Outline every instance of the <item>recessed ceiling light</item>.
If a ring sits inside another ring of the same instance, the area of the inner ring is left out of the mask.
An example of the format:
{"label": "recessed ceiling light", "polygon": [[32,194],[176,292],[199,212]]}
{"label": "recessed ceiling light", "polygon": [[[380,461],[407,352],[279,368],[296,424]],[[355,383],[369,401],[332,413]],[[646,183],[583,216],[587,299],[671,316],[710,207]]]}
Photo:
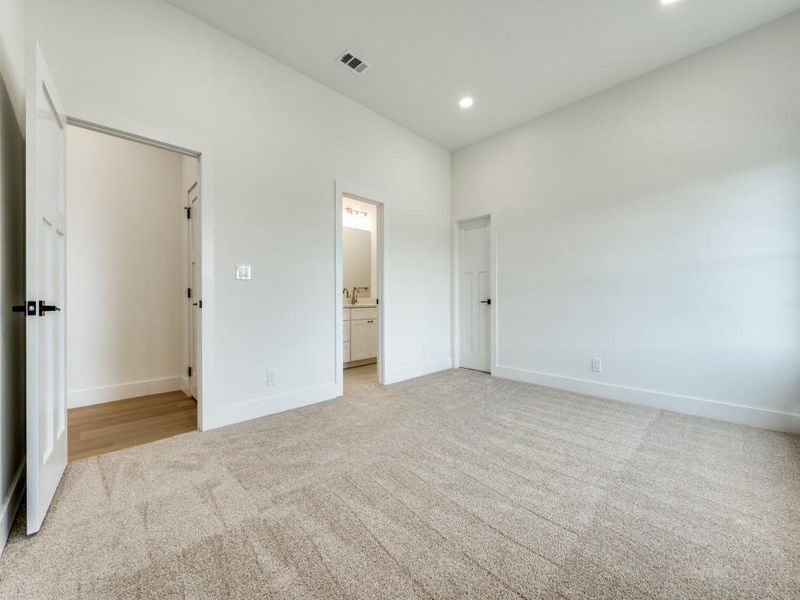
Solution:
{"label": "recessed ceiling light", "polygon": [[674,4],[680,1],[681,0],[660,0],[661,4],[663,5],[667,5]]}
{"label": "recessed ceiling light", "polygon": [[467,97],[463,97],[459,102],[459,106],[462,108],[470,108],[473,104],[474,103],[473,98],[472,98],[468,96]]}

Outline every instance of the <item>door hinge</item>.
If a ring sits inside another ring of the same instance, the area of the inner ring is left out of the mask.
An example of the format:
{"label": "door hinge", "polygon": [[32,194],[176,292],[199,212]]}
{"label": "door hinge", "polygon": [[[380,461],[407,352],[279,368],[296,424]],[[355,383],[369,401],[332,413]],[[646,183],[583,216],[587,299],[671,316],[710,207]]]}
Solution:
{"label": "door hinge", "polygon": [[192,293],[191,288],[187,288],[187,297],[190,298],[192,297]]}
{"label": "door hinge", "polygon": [[185,207],[184,208],[186,212],[186,217],[187,219],[191,219],[191,207],[189,206]]}
{"label": "door hinge", "polygon": [[376,306],[380,304],[380,300],[378,297],[376,300]]}
{"label": "door hinge", "polygon": [[187,366],[188,377],[192,377],[192,368],[190,365],[188,368]]}

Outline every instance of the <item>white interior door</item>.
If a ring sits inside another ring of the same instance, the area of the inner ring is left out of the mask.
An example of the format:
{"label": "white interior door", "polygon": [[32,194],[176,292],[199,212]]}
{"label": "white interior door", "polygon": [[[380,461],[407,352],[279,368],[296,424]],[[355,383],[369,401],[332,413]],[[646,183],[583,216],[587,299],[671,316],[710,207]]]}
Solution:
{"label": "white interior door", "polygon": [[27,179],[26,202],[26,294],[27,298],[26,337],[27,489],[27,530],[30,535],[40,529],[67,463],[65,303],[66,189],[65,185],[66,123],[65,116],[43,56],[38,46],[29,63],[26,115],[26,159]]}
{"label": "white interior door", "polygon": [[459,355],[461,367],[490,372],[490,318],[491,314],[490,283],[490,248],[489,219],[482,219],[461,224],[459,234]]}
{"label": "white interior door", "polygon": [[190,190],[188,201],[189,213],[189,284],[191,291],[189,314],[189,330],[190,334],[189,345],[191,374],[190,379],[190,393],[196,400],[198,397],[199,362],[200,352],[199,348],[200,336],[199,330],[200,318],[200,311],[202,307],[200,261],[200,229],[201,209],[197,185]]}

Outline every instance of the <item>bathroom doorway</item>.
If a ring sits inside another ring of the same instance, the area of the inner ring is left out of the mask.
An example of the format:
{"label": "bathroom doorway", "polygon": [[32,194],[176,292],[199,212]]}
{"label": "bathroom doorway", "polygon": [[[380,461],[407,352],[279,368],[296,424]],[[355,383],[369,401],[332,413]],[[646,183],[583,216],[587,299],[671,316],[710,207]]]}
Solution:
{"label": "bathroom doorway", "polygon": [[337,339],[337,373],[342,375],[340,380],[347,389],[378,384],[383,382],[383,280],[383,225],[384,219],[382,203],[347,193],[337,194],[337,311],[341,318]]}

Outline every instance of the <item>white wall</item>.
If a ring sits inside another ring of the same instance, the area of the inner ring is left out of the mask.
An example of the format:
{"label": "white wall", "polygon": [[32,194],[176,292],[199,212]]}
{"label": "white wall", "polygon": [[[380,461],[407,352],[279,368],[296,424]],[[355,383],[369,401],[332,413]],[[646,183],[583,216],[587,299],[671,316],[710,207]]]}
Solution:
{"label": "white wall", "polygon": [[[498,375],[715,417],[800,431],[800,127],[800,12],[691,58],[457,152],[453,160],[453,215],[491,208],[497,229]],[[606,367],[601,375],[590,373],[590,357],[602,357]]]}
{"label": "white wall", "polygon": [[25,56],[26,52],[25,39],[25,2],[21,0],[3,0],[0,4],[0,70],[15,114],[20,128],[24,137],[25,93]]}
{"label": "white wall", "polygon": [[182,155],[76,127],[67,127],[67,363],[68,407],[73,407],[181,389],[186,365],[183,358],[186,253]]}
{"label": "white wall", "polygon": [[[357,187],[386,205],[387,280],[385,293],[387,382],[395,381],[450,366],[449,271],[450,154],[300,74],[158,0],[40,0],[33,3],[32,31],[40,40],[69,115],[202,151],[204,284],[203,421],[206,428],[261,415],[336,395],[335,293],[334,249],[334,182]],[[234,264],[249,263],[253,265],[253,281],[234,281]],[[277,385],[267,387],[267,368],[276,371]],[[419,290],[425,290],[425,303],[419,302]]]}
{"label": "white wall", "polygon": [[11,312],[10,306],[25,303],[24,252],[24,192],[25,188],[24,143],[24,76],[23,3],[19,0],[8,0],[0,3],[0,456],[0,553],[4,548],[16,511],[24,496],[26,446],[25,442],[24,351],[24,315]]}

